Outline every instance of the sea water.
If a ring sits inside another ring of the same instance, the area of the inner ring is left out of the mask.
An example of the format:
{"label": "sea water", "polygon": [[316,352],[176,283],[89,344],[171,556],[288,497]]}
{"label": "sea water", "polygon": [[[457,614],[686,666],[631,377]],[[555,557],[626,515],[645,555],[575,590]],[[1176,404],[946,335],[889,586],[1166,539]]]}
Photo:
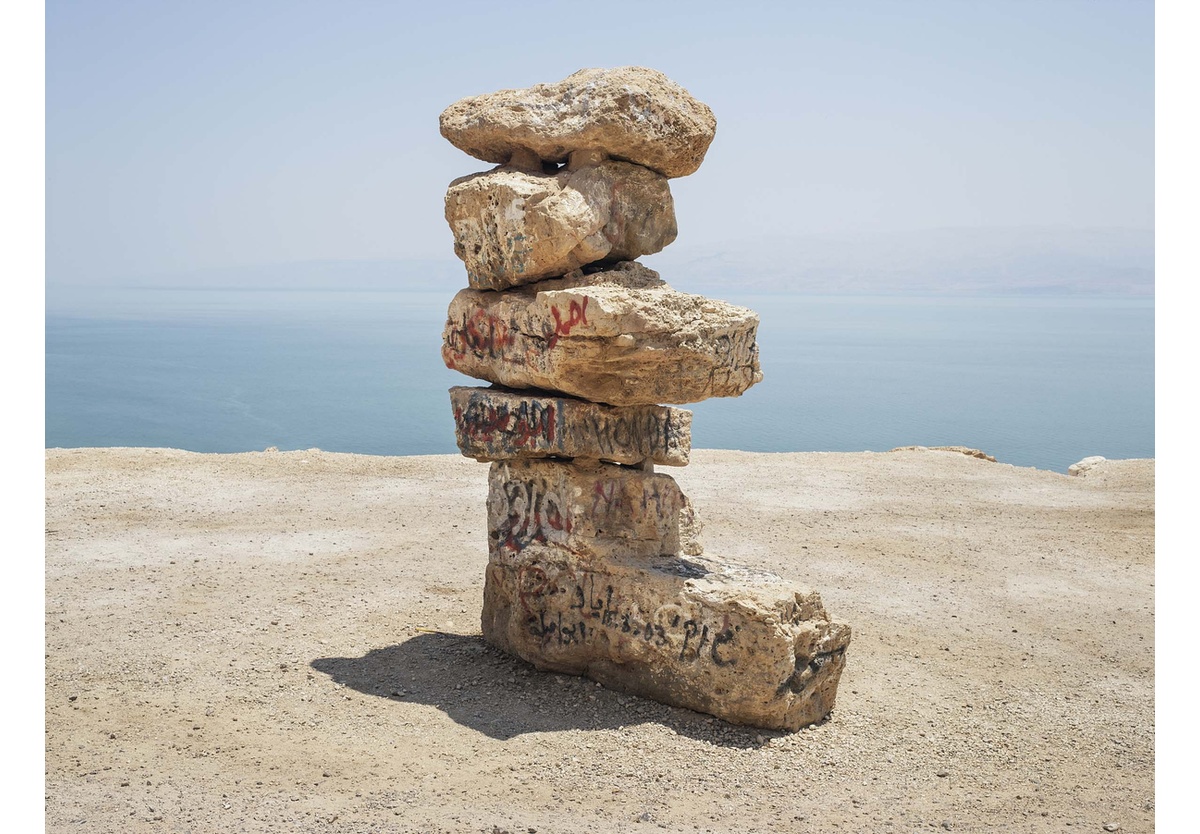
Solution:
{"label": "sea water", "polygon": [[[1146,298],[1017,296],[973,297],[740,295],[730,291],[719,295],[760,313],[759,341],[764,380],[738,399],[716,399],[693,405],[693,446],[754,451],[884,451],[902,445],[966,445],[992,454],[1001,462],[1060,471],[1089,454],[1119,458],[1154,457],[1154,305]],[[147,446],[214,452],[308,448],[382,455],[456,453],[447,388],[481,383],[445,369],[438,354],[450,291],[49,290],[46,298],[46,447]]]}

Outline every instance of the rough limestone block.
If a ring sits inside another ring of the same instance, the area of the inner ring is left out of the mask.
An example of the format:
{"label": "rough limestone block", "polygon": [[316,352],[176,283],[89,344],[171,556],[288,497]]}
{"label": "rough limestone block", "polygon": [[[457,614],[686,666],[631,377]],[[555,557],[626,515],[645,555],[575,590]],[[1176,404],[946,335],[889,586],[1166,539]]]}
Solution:
{"label": "rough limestone block", "polygon": [[508,387],[557,391],[592,401],[621,406],[696,402],[712,397],[737,396],[762,379],[756,340],[758,316],[749,309],[671,289],[655,272],[635,262],[623,262],[611,268],[587,274],[579,270],[567,276],[501,292],[464,289],[451,302],[444,331],[443,360],[450,369]]}
{"label": "rough limestone block", "polygon": [[683,467],[689,461],[692,413],[686,410],[659,406],[612,407],[566,397],[494,388],[451,387],[450,392],[458,445],[463,455],[482,461],[554,457],[602,460],[631,465],[648,463]]}
{"label": "rough limestone block", "polygon": [[673,203],[667,179],[649,169],[623,162],[603,161],[598,164],[549,174],[528,172],[509,167],[456,179],[449,187],[445,201],[445,217],[453,232],[455,253],[465,262],[470,286],[479,289],[501,289],[565,274],[592,262],[630,260],[660,251],[675,239],[677,232]]}
{"label": "rough limestone block", "polygon": [[550,548],[570,553],[588,561],[616,556],[627,558],[700,553],[699,527],[690,502],[670,476],[611,464],[533,460],[495,462],[490,466],[487,511],[490,561],[508,565],[521,556]]}
{"label": "rough limestone block", "polygon": [[486,641],[543,669],[587,676],[611,688],[714,715],[731,722],[792,731],[821,719],[832,710],[850,636],[849,626],[829,621],[818,594],[772,575],[737,569],[696,558],[586,562],[565,550],[543,548],[505,563],[488,563],[481,628]]}
{"label": "rough limestone block", "polygon": [[565,162],[573,151],[593,150],[653,169],[668,177],[687,176],[698,169],[715,134],[716,122],[711,110],[659,71],[638,67],[625,67],[610,69],[584,69],[555,84],[538,84],[528,89],[506,90],[462,99],[446,109],[440,117],[441,134],[458,148],[483,161],[506,164],[515,153],[526,150],[549,162]]}

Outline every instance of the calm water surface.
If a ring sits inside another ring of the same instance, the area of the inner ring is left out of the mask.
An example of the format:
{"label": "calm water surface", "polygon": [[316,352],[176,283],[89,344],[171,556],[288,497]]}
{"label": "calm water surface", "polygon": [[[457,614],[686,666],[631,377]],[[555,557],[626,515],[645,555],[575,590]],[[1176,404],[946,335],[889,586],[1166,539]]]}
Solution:
{"label": "calm water surface", "polygon": [[[739,296],[732,292],[723,297],[760,312],[759,342],[765,379],[741,398],[694,404],[693,446],[757,451],[881,451],[903,445],[965,445],[983,449],[1003,462],[1060,471],[1089,454],[1117,458],[1154,457],[1154,306],[1150,299],[1031,297],[960,298],[916,297]],[[308,448],[387,455],[455,453],[447,388],[472,381],[442,366],[439,350],[446,308],[453,292],[117,290],[85,292],[49,289],[46,298],[46,446],[158,446],[210,452]]]}

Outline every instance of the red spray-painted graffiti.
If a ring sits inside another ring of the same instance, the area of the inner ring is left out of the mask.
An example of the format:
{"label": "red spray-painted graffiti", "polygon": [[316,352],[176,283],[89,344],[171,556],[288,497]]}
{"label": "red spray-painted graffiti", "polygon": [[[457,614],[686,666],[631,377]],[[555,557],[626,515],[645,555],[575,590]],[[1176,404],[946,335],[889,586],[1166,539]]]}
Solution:
{"label": "red spray-painted graffiti", "polygon": [[547,348],[554,348],[560,337],[568,336],[573,328],[579,325],[588,325],[586,313],[589,298],[585,296],[582,301],[582,305],[579,301],[573,300],[569,304],[567,318],[564,320],[560,311],[557,306],[551,306],[551,313],[555,321],[555,326],[547,341]]}
{"label": "red spray-painted graffiti", "polygon": [[501,443],[505,448],[520,449],[532,449],[553,443],[555,439],[556,411],[553,401],[533,399],[525,399],[511,405],[503,401],[492,401],[483,395],[472,397],[465,409],[455,409],[455,419],[460,435],[476,443]]}
{"label": "red spray-painted graffiti", "polygon": [[514,344],[515,338],[508,323],[496,316],[481,308],[469,316],[464,313],[461,321],[446,328],[444,356],[449,353],[460,358],[470,353],[491,358],[503,358],[506,350]]}

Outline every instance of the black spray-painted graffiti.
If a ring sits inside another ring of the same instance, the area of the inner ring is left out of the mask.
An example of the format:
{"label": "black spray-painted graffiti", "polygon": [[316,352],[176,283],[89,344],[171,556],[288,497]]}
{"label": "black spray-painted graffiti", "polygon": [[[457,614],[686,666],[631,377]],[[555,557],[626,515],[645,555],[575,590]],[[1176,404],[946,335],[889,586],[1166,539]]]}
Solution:
{"label": "black spray-painted graffiti", "polygon": [[501,549],[513,552],[519,552],[534,543],[544,544],[562,540],[572,530],[572,522],[566,504],[545,478],[536,477],[519,480],[514,479],[505,481],[502,486],[504,499],[508,512],[493,533]]}
{"label": "black spray-painted graffiti", "polygon": [[680,422],[672,419],[667,409],[648,409],[634,408],[605,413],[596,408],[582,422],[581,433],[601,454],[610,455],[623,453],[627,450],[638,450],[649,456],[666,454],[671,450],[683,445]]}
{"label": "black spray-painted graffiti", "polygon": [[455,418],[459,433],[472,442],[495,444],[515,449],[540,448],[554,443],[556,434],[556,412],[555,401],[540,399],[522,399],[515,402],[490,399],[486,394],[471,396],[466,409],[455,409]]}
{"label": "black spray-painted graffiti", "polygon": [[714,338],[714,355],[719,359],[719,364],[733,368],[750,364],[757,353],[756,335],[753,329],[737,331],[732,334],[723,334]]}
{"label": "black spray-painted graffiti", "polygon": [[522,569],[518,579],[520,600],[525,612],[528,632],[545,647],[552,645],[565,646],[592,643],[602,636],[609,641],[640,640],[664,651],[682,663],[710,662],[719,667],[736,666],[738,626],[731,624],[726,614],[715,624],[697,616],[686,617],[673,606],[666,606],[647,616],[635,605],[625,604],[610,582],[598,581],[594,573],[568,571],[552,578],[540,567],[530,566]]}
{"label": "black spray-painted graffiti", "polygon": [[459,361],[468,356],[511,361],[512,348],[515,342],[515,333],[511,323],[483,308],[462,309],[457,321],[448,321],[444,336],[443,359],[450,368],[456,368]]}

